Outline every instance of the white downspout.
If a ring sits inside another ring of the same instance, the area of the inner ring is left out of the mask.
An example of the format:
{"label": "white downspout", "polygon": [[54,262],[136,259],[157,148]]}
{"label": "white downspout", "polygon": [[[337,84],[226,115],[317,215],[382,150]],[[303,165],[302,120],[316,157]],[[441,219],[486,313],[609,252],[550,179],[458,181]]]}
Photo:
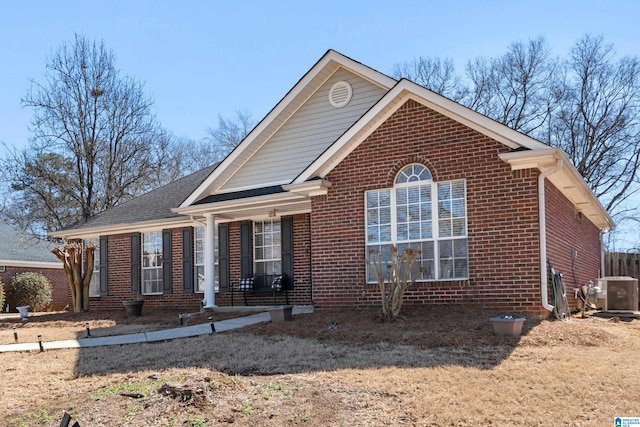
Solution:
{"label": "white downspout", "polygon": [[545,193],[545,179],[550,175],[560,170],[563,165],[563,160],[559,159],[555,166],[542,172],[538,178],[538,203],[539,225],[540,258],[541,280],[540,285],[541,301],[542,307],[551,312],[554,308],[554,306],[548,303],[548,297],[547,288],[548,284],[547,261],[546,228],[546,211],[545,204],[546,200]]}
{"label": "white downspout", "polygon": [[204,308],[211,308],[216,307],[215,302],[215,220],[215,216],[212,214],[206,214],[205,237],[205,247],[204,253],[205,257],[204,272],[205,279],[204,288],[204,299],[203,304]]}

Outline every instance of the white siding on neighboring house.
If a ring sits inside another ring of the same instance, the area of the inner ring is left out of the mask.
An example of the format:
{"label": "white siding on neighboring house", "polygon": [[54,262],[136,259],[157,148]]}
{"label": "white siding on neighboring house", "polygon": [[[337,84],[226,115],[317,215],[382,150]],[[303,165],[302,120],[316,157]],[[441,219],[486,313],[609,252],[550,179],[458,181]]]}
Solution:
{"label": "white siding on neighboring house", "polygon": [[[272,137],[228,180],[220,190],[224,192],[286,183],[290,182],[336,140],[372,106],[385,94],[386,90],[340,67]],[[330,104],[328,96],[332,84],[342,80],[347,81],[352,87],[353,95],[349,104],[341,108],[335,108]]]}

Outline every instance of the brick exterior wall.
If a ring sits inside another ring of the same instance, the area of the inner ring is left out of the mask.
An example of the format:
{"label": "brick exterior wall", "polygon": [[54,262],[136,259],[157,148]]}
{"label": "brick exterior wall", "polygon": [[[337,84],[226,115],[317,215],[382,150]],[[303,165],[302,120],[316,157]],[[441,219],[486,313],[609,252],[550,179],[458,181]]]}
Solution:
{"label": "brick exterior wall", "polygon": [[[435,181],[465,179],[467,192],[469,280],[423,282],[405,294],[405,304],[464,304],[501,309],[507,314],[549,314],[540,304],[540,278],[537,170],[512,171],[497,155],[510,150],[506,146],[413,101],[408,101],[328,174],[327,178],[332,184],[327,195],[312,197],[311,213],[293,215],[294,245],[294,289],[289,292],[289,303],[303,305],[312,304],[319,308],[379,306],[377,284],[366,284],[364,191],[392,187],[396,173],[409,163],[421,163],[428,167]],[[574,270],[578,285],[600,277],[600,241],[597,227],[577,214],[569,202],[553,185],[546,183],[548,242],[548,255],[558,270],[565,272],[565,283],[572,289]],[[91,304],[94,309],[122,309],[122,301],[132,298],[130,280],[130,234],[109,236],[108,297],[92,298]],[[172,229],[172,294],[145,297],[145,307],[160,307],[197,312],[203,293],[182,294],[182,228]],[[230,306],[232,294],[235,306],[243,304],[237,281],[240,276],[240,221],[229,225],[229,276],[234,292],[216,293],[216,306]],[[271,305],[273,301],[271,293],[250,294],[250,305]],[[572,267],[571,249],[578,253]],[[570,302],[574,305],[573,292],[569,292]],[[279,296],[277,303],[282,304],[285,297]]]}
{"label": "brick exterior wall", "polygon": [[[603,276],[601,269],[601,244],[600,233],[597,227],[577,212],[571,203],[552,185],[546,182],[547,255],[555,269],[563,274],[563,281],[567,289],[567,297],[572,309],[580,306],[579,300],[574,297],[574,289],[588,284],[591,279],[596,284],[596,279]],[[576,250],[576,259],[572,258],[572,250]],[[551,296],[551,286],[548,295]]]}
{"label": "brick exterior wall", "polygon": [[[130,271],[130,234],[122,234],[108,236],[108,296],[92,297],[90,301],[92,310],[123,310],[122,301],[131,299],[137,296],[131,294]],[[202,292],[183,293],[182,240],[182,228],[176,228],[172,230],[172,293],[160,295],[145,295],[144,309],[164,308],[187,312],[194,312],[200,309],[200,303],[204,296]],[[294,215],[294,289],[289,292],[289,302],[293,304],[307,305],[311,304],[311,281],[309,264],[310,250],[309,214]],[[230,281],[236,292],[233,296],[235,305],[243,305],[242,293],[237,292],[237,280],[240,276],[240,222],[229,223]],[[249,305],[270,305],[274,303],[271,293],[256,293],[249,296]],[[231,306],[231,294],[228,292],[216,293],[216,306]],[[278,295],[277,304],[284,304],[285,300],[284,295]]]}
{"label": "brick exterior wall", "polygon": [[[52,287],[52,302],[48,310],[57,311],[63,310],[69,304],[71,304],[71,296],[69,286],[63,269],[19,267],[6,266],[5,272],[0,273],[0,280],[4,284],[5,296],[6,297],[8,288],[14,276],[27,272],[33,272],[41,274],[47,278],[50,282]],[[9,310],[15,312],[15,304],[11,301],[4,301],[9,304]],[[0,307],[4,311],[7,307]]]}
{"label": "brick exterior wall", "polygon": [[[91,310],[124,310],[122,302],[137,297],[131,293],[131,273],[130,269],[131,257],[130,239],[131,234],[108,235],[108,296],[92,297],[90,301]],[[161,295],[145,295],[143,312],[147,309],[165,308],[185,312],[194,312],[199,310],[203,297],[202,293],[183,294],[182,275],[182,228],[173,228],[172,233],[172,293]]]}
{"label": "brick exterior wall", "polygon": [[[392,187],[396,173],[406,165],[414,162],[426,165],[437,182],[465,178],[467,189],[469,280],[420,283],[417,288],[404,294],[406,304],[434,304],[461,303],[504,309],[506,313],[547,313],[540,305],[539,279],[540,275],[537,202],[537,170],[511,171],[510,166],[499,159],[498,154],[510,150],[505,146],[414,101],[408,101],[337,166],[327,177],[332,184],[327,195],[313,198],[311,219],[314,302],[318,307],[379,305],[377,285],[365,284],[365,242],[364,193],[368,190]],[[584,247],[583,272],[600,252],[590,243]],[[564,212],[569,208],[553,198],[552,206]],[[552,225],[556,237],[563,224],[554,221]],[[555,214],[556,219],[564,218],[565,214]]]}

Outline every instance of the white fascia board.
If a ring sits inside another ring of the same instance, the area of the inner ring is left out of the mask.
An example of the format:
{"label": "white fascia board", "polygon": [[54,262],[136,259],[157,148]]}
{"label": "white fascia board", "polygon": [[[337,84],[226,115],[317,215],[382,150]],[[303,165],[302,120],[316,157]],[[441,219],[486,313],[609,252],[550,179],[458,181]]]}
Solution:
{"label": "white fascia board", "polygon": [[[386,89],[391,88],[397,81],[373,69],[351,59],[333,50],[329,50],[296,84],[284,97],[226,158],[216,168],[203,182],[200,186],[187,197],[178,208],[184,208],[191,205],[204,196],[207,191],[214,187],[214,191],[222,187],[226,181],[214,184],[230,167],[237,171],[252,157],[250,156],[238,164],[241,154],[257,142],[259,138],[284,111],[294,103],[303,90],[307,88],[320,73],[333,62],[340,66],[347,68],[366,79]],[[298,104],[293,111],[297,111],[315,91],[314,89],[304,100],[298,100]],[[271,135],[262,138],[260,145],[266,144]],[[319,88],[326,79],[316,85]],[[287,121],[283,120],[278,129]],[[272,134],[278,130],[271,130]],[[257,151],[259,147],[253,150]]]}
{"label": "white fascia board", "polygon": [[220,214],[225,212],[241,210],[253,209],[260,206],[264,206],[276,208],[280,205],[295,203],[305,200],[303,196],[291,193],[279,193],[247,198],[202,204],[172,209],[172,211],[183,215],[198,215],[206,213]]}
{"label": "white fascia board", "polygon": [[171,228],[178,228],[188,226],[192,223],[191,218],[187,217],[182,218],[181,217],[164,220],[158,220],[144,221],[126,224],[117,224],[105,226],[94,227],[90,227],[74,230],[65,230],[47,233],[52,237],[61,238],[65,240],[76,239],[83,239],[94,238],[98,236],[149,231],[154,231]]}
{"label": "white fascia board", "polygon": [[314,176],[325,176],[331,170],[398,109],[402,105],[408,100],[413,100],[458,122],[504,144],[509,147],[514,149],[523,147],[532,150],[540,150],[550,148],[545,144],[511,129],[458,103],[433,92],[408,80],[402,79],[331,146],[294,180],[294,183],[301,183]]}
{"label": "white fascia board", "polygon": [[13,267],[40,268],[55,269],[63,269],[63,265],[62,261],[58,262],[35,261],[31,261],[13,260],[0,259],[0,266]]}
{"label": "white fascia board", "polygon": [[529,169],[537,169],[541,172],[552,168],[559,162],[563,162],[560,170],[548,176],[548,180],[569,200],[573,203],[577,211],[582,212],[594,224],[602,230],[613,228],[614,222],[605,209],[566,155],[559,147],[542,150],[529,150],[513,152],[500,153],[499,157],[511,166],[512,170]]}

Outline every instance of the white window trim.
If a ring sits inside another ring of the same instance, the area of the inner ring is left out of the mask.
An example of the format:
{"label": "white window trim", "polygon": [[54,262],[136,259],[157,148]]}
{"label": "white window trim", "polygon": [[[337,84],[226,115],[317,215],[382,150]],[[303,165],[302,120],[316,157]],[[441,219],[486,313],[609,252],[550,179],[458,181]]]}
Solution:
{"label": "white window trim", "polygon": [[[280,239],[280,246],[278,246],[278,250],[281,251],[282,228],[282,224],[280,218],[274,219],[267,219],[254,221],[253,228],[253,268],[254,274],[257,270],[257,263],[264,264],[272,262],[274,263],[278,263],[280,270],[279,272],[275,272],[272,274],[277,275],[282,274],[282,255],[280,252],[280,256],[275,258],[262,259],[258,259],[256,254],[257,250],[256,237],[256,223],[263,223],[271,222],[273,226],[273,224],[278,224],[280,227],[279,231]],[[277,247],[272,244],[271,248]],[[267,247],[263,245],[262,248]],[[264,231],[262,234],[264,235]]]}
{"label": "white window trim", "polygon": [[[141,251],[141,278],[140,289],[142,295],[162,295],[163,293],[162,289],[156,292],[145,292],[145,279],[144,274],[145,270],[151,271],[152,270],[160,270],[160,288],[162,288],[162,256],[163,258],[162,249],[162,231],[147,231],[141,233],[141,243],[140,247]],[[160,236],[160,253],[161,261],[159,266],[149,267],[145,267],[144,264],[145,252],[144,254],[145,246],[145,234],[156,234]]]}
{"label": "white window trim", "polygon": [[[90,241],[95,244],[96,248],[94,252],[94,262],[91,280],[89,287],[89,298],[96,298],[101,296],[100,291],[100,237],[89,237],[83,240],[83,250],[82,254],[83,260],[83,266],[85,253],[84,249]],[[93,282],[96,277],[97,279],[97,283]]]}
{"label": "white window trim", "polygon": [[[373,246],[400,245],[427,242],[433,242],[434,270],[434,278],[430,279],[416,279],[417,282],[446,282],[468,280],[469,257],[467,252],[467,277],[454,277],[440,278],[440,242],[456,240],[467,240],[468,245],[468,220],[467,187],[465,178],[446,181],[435,181],[431,180],[415,181],[396,184],[389,188],[385,188],[373,189],[365,192],[364,196],[365,228],[365,247],[367,258],[369,248]],[[426,239],[398,240],[397,227],[397,199],[396,188],[411,187],[421,184],[429,183],[431,187],[431,195],[432,229],[433,237]],[[439,237],[439,229],[440,231],[439,223],[440,219],[438,215],[438,185],[447,182],[457,182],[464,181],[465,223],[466,236],[461,236]],[[387,191],[388,189],[390,196],[391,222],[391,240],[383,242],[369,242],[368,230],[369,224],[369,219],[367,213],[367,194],[372,192]],[[372,284],[377,283],[373,280],[367,280],[367,284]]]}

